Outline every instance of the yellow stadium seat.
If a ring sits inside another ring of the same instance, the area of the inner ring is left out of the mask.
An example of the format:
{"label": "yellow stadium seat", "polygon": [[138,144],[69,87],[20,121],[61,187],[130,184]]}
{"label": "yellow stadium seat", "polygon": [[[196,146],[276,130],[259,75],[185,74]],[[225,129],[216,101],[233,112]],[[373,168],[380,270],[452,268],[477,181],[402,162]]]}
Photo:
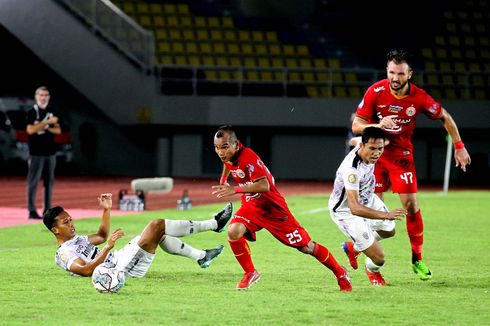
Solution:
{"label": "yellow stadium seat", "polygon": [[284,81],[287,77],[287,73],[284,71],[275,71],[273,72],[274,80],[280,81]]}
{"label": "yellow stadium seat", "polygon": [[301,74],[300,72],[294,71],[290,71],[288,74],[288,79],[291,81],[302,81]]}
{"label": "yellow stadium seat", "polygon": [[240,54],[240,49],[238,44],[236,43],[227,43],[227,52],[230,54]]}
{"label": "yellow stadium seat", "polygon": [[217,30],[217,29],[215,30],[211,30],[210,35],[211,35],[211,39],[215,41],[219,41],[223,40],[223,32],[221,30]]}
{"label": "yellow stadium seat", "polygon": [[233,19],[230,17],[222,17],[222,26],[226,28],[233,28],[234,26]]}
{"label": "yellow stadium seat", "polygon": [[190,13],[188,4],[177,4],[176,8],[178,13],[182,15],[186,15]]}
{"label": "yellow stadium seat", "polygon": [[328,61],[328,65],[330,68],[334,68],[336,69],[341,68],[340,60],[337,58],[329,58]]}
{"label": "yellow stadium seat", "polygon": [[186,40],[191,41],[195,40],[195,38],[194,31],[191,29],[186,29],[182,31],[183,37]]}
{"label": "yellow stadium seat", "polygon": [[278,56],[282,55],[282,51],[281,50],[280,45],[276,44],[271,44],[273,45],[269,45],[269,53],[274,56]]}
{"label": "yellow stadium seat", "polygon": [[201,41],[209,40],[208,39],[208,31],[205,29],[198,29],[197,32],[197,39]]}
{"label": "yellow stadium seat", "polygon": [[189,56],[188,60],[190,65],[195,66],[199,66],[201,65],[200,58],[197,56]]}
{"label": "yellow stadium seat", "polygon": [[167,25],[171,27],[178,27],[179,25],[179,21],[177,17],[175,16],[167,16]]}
{"label": "yellow stadium seat", "polygon": [[283,54],[288,56],[292,56],[296,55],[295,46],[293,45],[283,45],[282,50],[283,48]]}
{"label": "yellow stadium seat", "polygon": [[257,71],[245,71],[245,77],[247,80],[258,81],[259,79],[259,75]]}
{"label": "yellow stadium seat", "polygon": [[340,86],[336,86],[335,88],[334,86],[334,96],[343,98],[348,97],[347,94],[347,89],[344,87]]}
{"label": "yellow stadium seat", "polygon": [[266,57],[259,57],[257,61],[258,62],[258,66],[261,67],[270,67],[270,62],[268,58]]}
{"label": "yellow stadium seat", "polygon": [[148,28],[152,26],[152,22],[150,16],[144,15],[140,16],[139,17],[139,23],[142,27],[147,28]]}
{"label": "yellow stadium seat", "polygon": [[172,52],[177,53],[184,53],[184,44],[181,42],[173,42],[172,45]]}
{"label": "yellow stadium seat", "polygon": [[136,7],[138,14],[148,14],[149,12],[148,4],[144,3],[137,3],[137,7]]}
{"label": "yellow stadium seat", "polygon": [[263,44],[259,44],[255,45],[255,51],[257,55],[263,56],[268,55],[267,46]]}
{"label": "yellow stadium seat", "polygon": [[163,12],[163,8],[161,4],[157,4],[153,3],[149,5],[149,9],[150,13],[154,15],[158,15],[162,13]]}
{"label": "yellow stadium seat", "polygon": [[435,61],[425,61],[424,66],[426,71],[434,71],[436,70],[436,66],[434,62]]}
{"label": "yellow stadium seat", "polygon": [[301,58],[300,60],[299,58],[300,66],[300,67],[305,68],[310,68],[312,67],[311,60],[308,58]]}
{"label": "yellow stadium seat", "polygon": [[427,59],[432,59],[433,55],[432,53],[432,49],[428,48],[422,48],[422,56]]}
{"label": "yellow stadium seat", "polygon": [[227,41],[236,41],[237,39],[237,38],[236,34],[234,30],[225,30],[224,33],[224,39]]}
{"label": "yellow stadium seat", "polygon": [[207,25],[205,17],[199,16],[195,17],[194,18],[194,23],[196,27],[207,27]]}
{"label": "yellow stadium seat", "polygon": [[303,80],[306,81],[315,81],[315,74],[312,72],[304,72],[302,73],[303,75]]}
{"label": "yellow stadium seat", "polygon": [[248,55],[252,54],[254,53],[252,44],[250,43],[244,43],[242,44],[241,45],[241,50],[243,54]]}
{"label": "yellow stadium seat", "polygon": [[443,72],[448,72],[452,71],[451,67],[449,62],[444,61],[440,61],[442,62],[439,62],[439,69]]}
{"label": "yellow stadium seat", "polygon": [[235,67],[240,67],[242,65],[241,58],[239,57],[231,57],[230,60],[230,66]]}
{"label": "yellow stadium seat", "polygon": [[172,14],[172,15],[177,13],[176,7],[175,4],[167,3],[163,5],[163,11],[167,14]]}
{"label": "yellow stadium seat", "polygon": [[126,14],[130,15],[130,16],[135,14],[136,10],[135,8],[135,4],[133,3],[123,3],[122,5],[122,9]]}
{"label": "yellow stadium seat", "polygon": [[219,66],[229,66],[228,58],[226,57],[217,57],[216,60],[216,64]]}
{"label": "yellow stadium seat", "polygon": [[177,40],[181,39],[181,33],[179,29],[170,29],[169,32],[169,36],[171,40]]}
{"label": "yellow stadium seat", "polygon": [[155,36],[158,41],[162,40],[166,40],[168,38],[167,31],[168,30],[163,29],[159,29],[155,31]]}
{"label": "yellow stadium seat", "polygon": [[218,80],[218,76],[217,71],[213,70],[207,70],[205,71],[206,79],[209,80]]}
{"label": "yellow stadium seat", "polygon": [[281,68],[284,67],[284,62],[282,58],[274,58],[270,59],[272,60],[272,66],[277,68]]}
{"label": "yellow stadium seat", "polygon": [[174,58],[176,66],[177,65],[187,65],[187,58],[184,56],[175,56]]}
{"label": "yellow stadium seat", "polygon": [[451,49],[450,52],[450,57],[453,59],[461,59],[462,57],[461,51],[458,49]]}
{"label": "yellow stadium seat", "polygon": [[435,44],[438,46],[444,46],[445,44],[445,40],[444,36],[438,35],[436,35],[435,38]]}
{"label": "yellow stadium seat", "polygon": [[226,53],[225,46],[225,44],[220,42],[218,43],[214,43],[213,48],[214,48],[214,52],[218,54],[222,54]]}
{"label": "yellow stadium seat", "polygon": [[218,17],[208,17],[208,26],[214,28],[220,28],[220,21]]}
{"label": "yellow stadium seat", "polygon": [[304,56],[308,56],[309,54],[309,50],[307,46],[305,45],[298,45],[297,47],[297,51],[295,51],[299,54],[297,55]]}
{"label": "yellow stadium seat", "polygon": [[267,41],[272,42],[277,42],[278,40],[277,33],[272,31],[268,31],[267,33],[266,31],[266,37]]}
{"label": "yellow stadium seat", "polygon": [[180,17],[180,25],[183,27],[193,27],[193,22],[191,17],[189,16],[184,16]]}
{"label": "yellow stadium seat", "polygon": [[345,73],[345,81],[349,83],[356,83],[358,81],[357,74],[354,72],[349,72]]}
{"label": "yellow stadium seat", "polygon": [[350,97],[360,98],[362,95],[360,90],[359,87],[349,87],[348,89],[348,93]]}
{"label": "yellow stadium seat", "polygon": [[167,65],[172,65],[173,63],[173,58],[170,56],[162,56],[160,62],[162,63],[160,64]]}
{"label": "yellow stadium seat", "polygon": [[443,74],[442,77],[442,84],[446,86],[453,86],[454,84],[453,76],[450,74]]}
{"label": "yellow stadium seat", "polygon": [[170,43],[166,42],[159,42],[157,51],[160,53],[169,53],[170,51]]}
{"label": "yellow stadium seat", "polygon": [[202,42],[201,44],[200,42],[200,48],[201,52],[206,54],[211,53],[212,53],[212,47],[210,43],[206,42]]}
{"label": "yellow stadium seat", "polygon": [[264,36],[262,32],[263,31],[252,31],[252,40],[255,42],[262,42],[264,40]]}
{"label": "yellow stadium seat", "polygon": [[238,33],[239,39],[241,41],[250,41],[250,36],[249,31],[244,30],[240,30]]}
{"label": "yellow stadium seat", "polygon": [[315,86],[307,86],[306,88],[308,96],[311,97],[318,97],[320,95],[317,87]]}
{"label": "yellow stadium seat", "polygon": [[155,28],[164,27],[166,25],[164,17],[160,16],[154,16],[153,19],[153,24]]}
{"label": "yellow stadium seat", "polygon": [[215,60],[215,58],[211,56],[204,56],[202,59],[202,61],[203,65],[208,66],[214,66],[216,65]]}
{"label": "yellow stadium seat", "polygon": [[273,76],[272,72],[268,71],[260,71],[259,76],[260,74],[260,79],[264,81],[270,81],[274,80],[273,77]]}
{"label": "yellow stadium seat", "polygon": [[199,52],[197,43],[193,42],[186,42],[185,45],[185,52],[190,54],[194,54]]}
{"label": "yellow stadium seat", "polygon": [[257,65],[255,59],[256,58],[250,57],[244,57],[243,61],[244,65],[244,66],[249,67],[256,67]]}
{"label": "yellow stadium seat", "polygon": [[314,62],[314,67],[317,68],[326,68],[327,66],[325,59],[321,58],[316,58],[312,61]]}
{"label": "yellow stadium seat", "polygon": [[463,62],[454,62],[454,71],[457,72],[465,72],[466,70],[465,63]]}
{"label": "yellow stadium seat", "polygon": [[298,67],[298,63],[296,59],[297,58],[288,58],[285,60],[286,66],[286,67],[290,68],[294,68]]}
{"label": "yellow stadium seat", "polygon": [[324,82],[329,81],[330,77],[329,79],[329,75],[328,73],[320,72],[318,73],[317,74],[317,79],[318,81],[322,81]]}

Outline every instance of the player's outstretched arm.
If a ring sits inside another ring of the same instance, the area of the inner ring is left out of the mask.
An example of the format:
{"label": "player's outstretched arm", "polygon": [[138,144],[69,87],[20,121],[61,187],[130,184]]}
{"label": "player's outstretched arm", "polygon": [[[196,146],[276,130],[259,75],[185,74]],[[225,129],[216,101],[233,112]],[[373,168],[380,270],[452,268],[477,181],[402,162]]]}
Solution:
{"label": "player's outstretched arm", "polygon": [[471,158],[463,143],[461,138],[459,132],[458,128],[454,120],[450,114],[443,108],[442,110],[442,114],[440,119],[444,127],[450,136],[454,144],[455,150],[454,156],[456,164],[456,167],[460,166],[463,171],[466,171],[466,165],[471,165]]}
{"label": "player's outstretched arm", "polygon": [[109,236],[110,228],[110,212],[112,205],[112,193],[106,193],[102,194],[98,197],[99,205],[103,210],[102,218],[101,219],[101,223],[97,232],[88,236],[88,239],[92,244],[97,245],[105,242]]}
{"label": "player's outstretched arm", "polygon": [[371,219],[378,219],[399,220],[405,217],[406,213],[406,210],[402,208],[398,208],[392,211],[388,212],[375,210],[363,205],[359,201],[359,192],[356,190],[346,190],[347,199],[349,208],[352,214],[358,216]]}

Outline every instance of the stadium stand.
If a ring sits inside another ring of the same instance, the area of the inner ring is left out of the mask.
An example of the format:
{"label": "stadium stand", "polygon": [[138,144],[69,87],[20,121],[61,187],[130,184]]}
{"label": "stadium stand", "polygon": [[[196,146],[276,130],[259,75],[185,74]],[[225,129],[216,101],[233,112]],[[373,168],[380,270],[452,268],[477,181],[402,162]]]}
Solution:
{"label": "stadium stand", "polygon": [[[358,98],[372,82],[384,77],[384,71],[379,70],[379,63],[370,62],[362,53],[363,48],[383,48],[372,40],[368,40],[359,33],[348,34],[350,21],[344,21],[345,13],[351,14],[349,6],[341,1],[316,1],[316,11],[309,20],[296,25],[286,19],[245,17],[227,1],[217,0],[205,2],[194,0],[169,0],[164,2],[148,0],[113,0],[114,5],[131,18],[141,28],[150,32],[151,43],[147,35],[137,30],[124,28],[123,23],[102,10],[96,15],[96,23],[123,49],[127,49],[138,58],[147,57],[155,75],[159,77],[162,94],[199,95],[318,97]],[[416,66],[416,82],[427,89],[435,98],[462,99],[486,99],[490,97],[488,86],[490,66],[489,26],[487,0],[467,0],[462,2],[450,2],[441,10],[427,10],[423,20],[431,19],[432,26],[413,28],[410,36],[403,35],[409,48],[421,59]],[[362,18],[363,6],[352,20],[361,25],[378,21],[383,17]],[[433,29],[433,33],[426,32]]]}

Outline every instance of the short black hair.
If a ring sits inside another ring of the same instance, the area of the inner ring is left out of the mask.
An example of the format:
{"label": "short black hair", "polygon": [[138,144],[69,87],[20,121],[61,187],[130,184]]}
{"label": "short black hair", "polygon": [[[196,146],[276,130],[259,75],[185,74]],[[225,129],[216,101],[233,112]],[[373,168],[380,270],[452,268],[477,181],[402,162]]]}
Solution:
{"label": "short black hair", "polygon": [[362,143],[366,144],[367,143],[369,142],[369,139],[381,139],[386,140],[386,135],[384,131],[380,128],[378,127],[371,126],[365,128],[362,134]]}
{"label": "short black hair", "polygon": [[56,219],[64,210],[61,206],[57,206],[46,210],[46,211],[43,216],[43,222],[49,231],[50,230],[51,230],[56,221]]}
{"label": "short black hair", "polygon": [[387,55],[387,61],[388,63],[392,61],[396,64],[407,63],[410,68],[412,67],[412,57],[407,51],[400,49],[394,49],[390,51],[389,51]]}
{"label": "short black hair", "polygon": [[230,138],[232,141],[237,140],[236,134],[232,126],[230,125],[223,125],[219,127],[218,130],[215,135],[215,138],[222,138],[226,132],[227,133],[230,135]]}

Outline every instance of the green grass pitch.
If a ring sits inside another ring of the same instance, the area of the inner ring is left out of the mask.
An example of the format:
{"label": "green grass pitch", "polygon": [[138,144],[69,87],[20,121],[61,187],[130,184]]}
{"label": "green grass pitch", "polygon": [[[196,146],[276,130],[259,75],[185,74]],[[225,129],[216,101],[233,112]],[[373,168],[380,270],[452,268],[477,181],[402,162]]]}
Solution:
{"label": "green grass pitch", "polygon": [[[258,241],[250,244],[255,265],[262,276],[262,280],[247,291],[236,291],[235,286],[243,274],[227,243],[226,233],[207,232],[184,238],[187,243],[199,248],[211,248],[219,244],[225,245],[225,252],[207,269],[200,269],[196,262],[159,251],[146,277],[142,279],[127,279],[126,284],[119,294],[99,294],[92,286],[89,278],[73,277],[54,265],[55,237],[41,224],[0,229],[0,325],[32,324],[37,325],[338,325],[488,325],[490,318],[490,259],[488,253],[490,245],[490,191],[454,191],[446,195],[434,192],[420,192],[419,199],[425,225],[424,259],[434,274],[433,280],[423,282],[411,270],[410,249],[404,221],[397,223],[397,236],[381,242],[387,255],[387,262],[382,272],[389,285],[385,287],[372,287],[362,269],[364,257],[360,255],[360,268],[356,271],[349,269],[354,292],[341,294],[332,273],[311,257],[278,243],[265,229],[258,233]],[[315,241],[326,245],[343,265],[347,265],[347,260],[340,247],[344,237],[331,220],[327,210],[328,194],[287,197],[290,208]],[[128,234],[116,244],[116,248],[123,246],[132,236],[138,234],[150,219],[158,218],[203,220],[210,217],[224,205],[214,205],[195,207],[189,211],[165,210],[113,218],[111,228],[122,227]],[[82,234],[96,231],[100,218],[76,220],[77,233]],[[389,193],[385,199],[390,208],[399,207],[398,197]]]}

